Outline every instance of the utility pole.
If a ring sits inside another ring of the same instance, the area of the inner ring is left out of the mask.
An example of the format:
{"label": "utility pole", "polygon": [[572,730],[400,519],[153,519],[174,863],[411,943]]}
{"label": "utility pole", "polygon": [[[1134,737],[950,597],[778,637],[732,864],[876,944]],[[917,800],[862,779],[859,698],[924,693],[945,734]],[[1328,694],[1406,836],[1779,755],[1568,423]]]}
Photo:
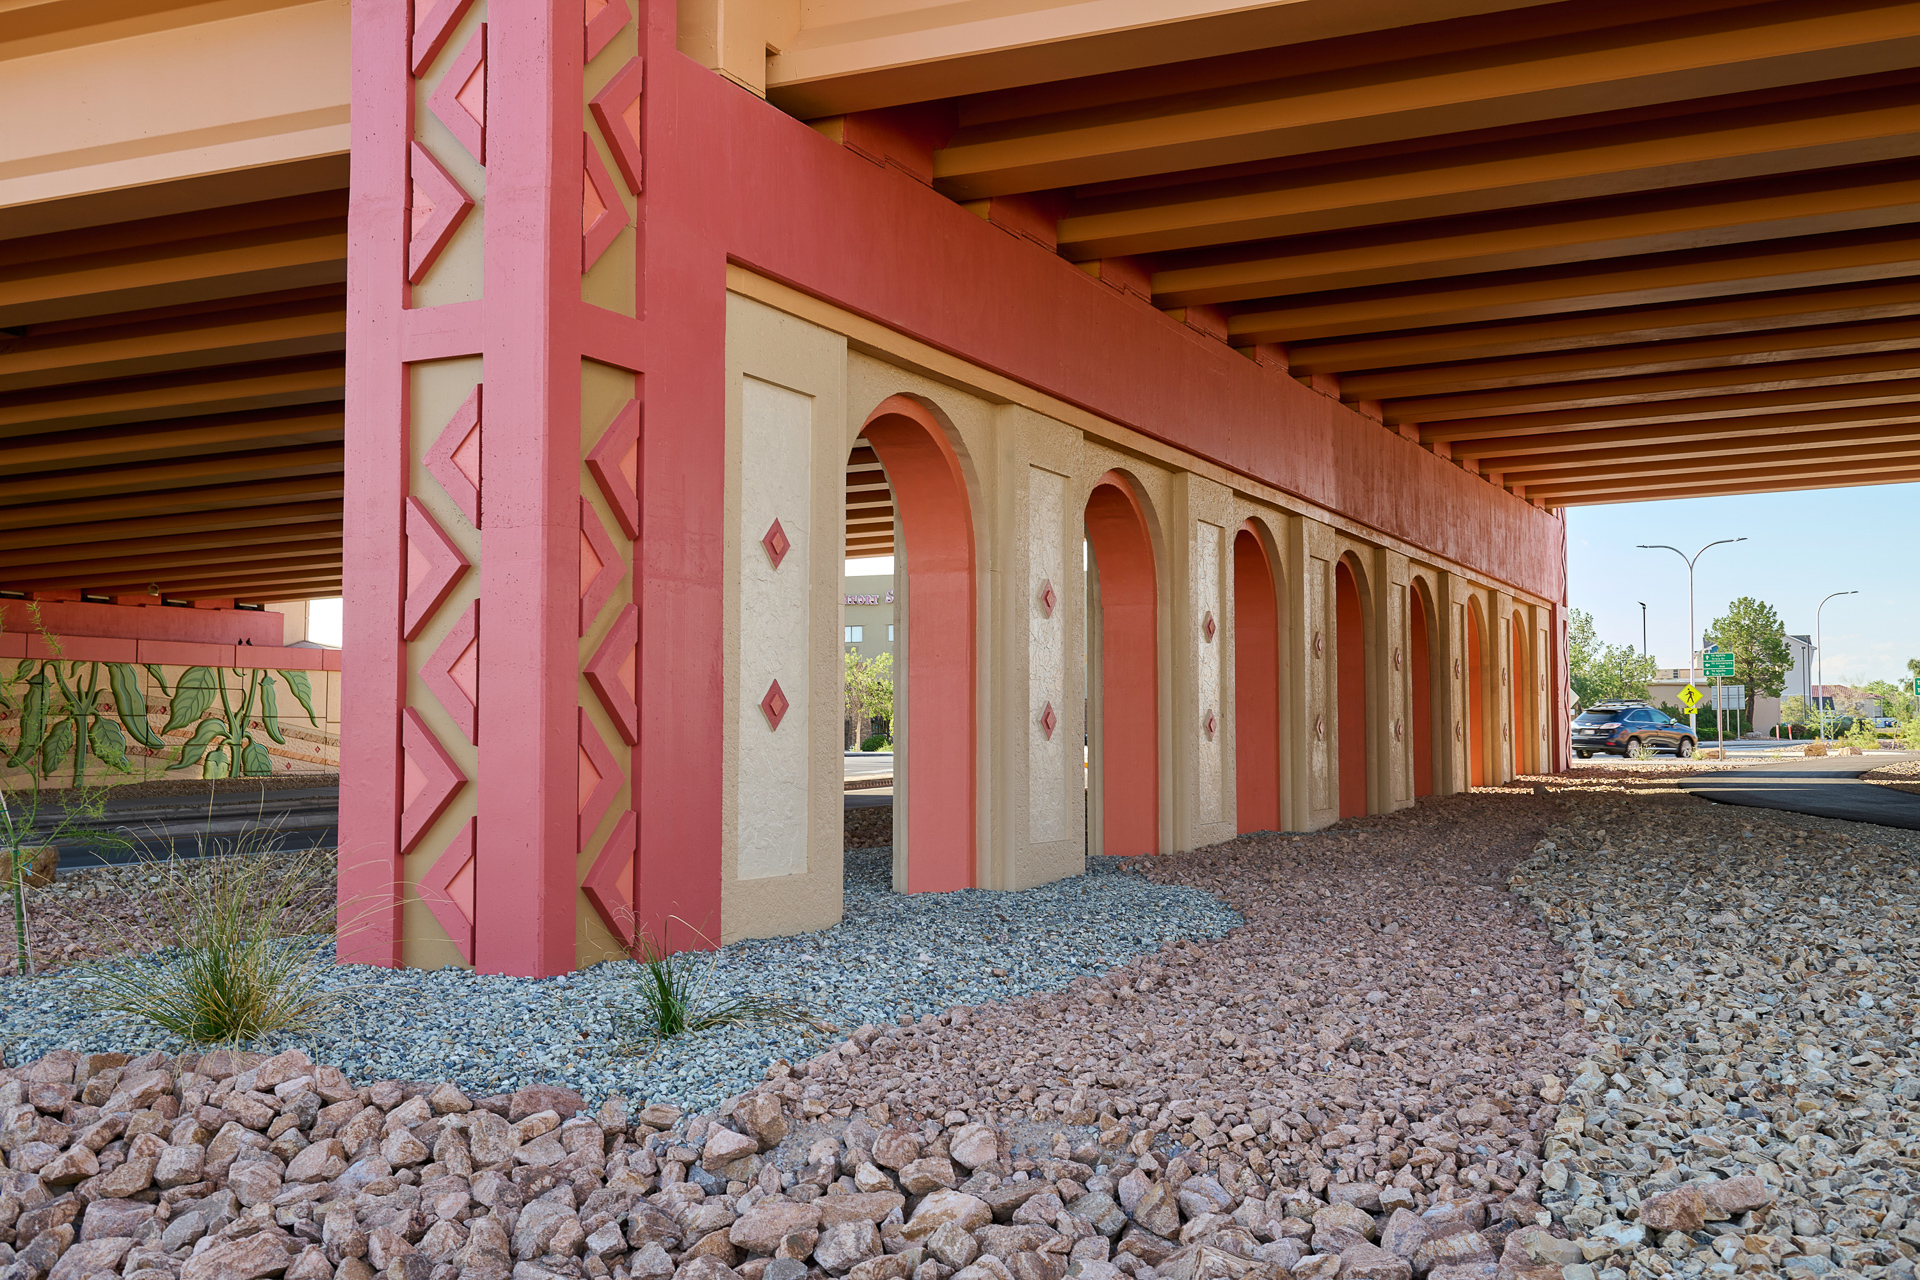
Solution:
{"label": "utility pole", "polygon": [[1822,694],[1817,696],[1817,704],[1819,712],[1819,734],[1821,742],[1825,740],[1824,652],[1822,643],[1821,620],[1821,612],[1828,601],[1839,596],[1855,594],[1860,594],[1857,590],[1832,593],[1822,600],[1816,610],[1816,627],[1815,648],[1818,664],[1817,687],[1823,690]]}
{"label": "utility pole", "polygon": [[[1693,684],[1697,677],[1699,649],[1693,646],[1704,642],[1695,629],[1694,598],[1694,566],[1706,550],[1714,546],[1748,540],[1744,537],[1714,541],[1705,545],[1691,558],[1677,548],[1666,544],[1638,544],[1640,549],[1673,549],[1687,564],[1689,576],[1689,616],[1690,654],[1689,683]],[[1689,728],[1697,744],[1697,709],[1689,711]]]}
{"label": "utility pole", "polygon": [[1643,616],[1643,640],[1642,653],[1643,659],[1646,658],[1648,650],[1647,635],[1647,606],[1646,602],[1639,602]]}

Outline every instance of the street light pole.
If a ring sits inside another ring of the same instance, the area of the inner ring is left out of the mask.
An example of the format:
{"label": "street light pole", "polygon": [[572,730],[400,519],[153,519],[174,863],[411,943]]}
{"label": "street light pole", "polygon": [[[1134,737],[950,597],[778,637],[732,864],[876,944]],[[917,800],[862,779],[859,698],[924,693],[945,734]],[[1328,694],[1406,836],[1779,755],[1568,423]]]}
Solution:
{"label": "street light pole", "polygon": [[[1678,548],[1665,544],[1638,544],[1639,549],[1673,549],[1687,564],[1689,576],[1689,642],[1690,650],[1689,683],[1694,684],[1698,673],[1697,650],[1693,647],[1699,637],[1695,631],[1694,590],[1694,566],[1706,550],[1714,546],[1748,540],[1744,537],[1714,541],[1705,545],[1690,558]],[[1697,710],[1689,709],[1689,728],[1697,744]]]}
{"label": "street light pole", "polygon": [[1642,652],[1643,660],[1647,655],[1648,646],[1647,641],[1647,606],[1646,602],[1638,602],[1642,610],[1643,616],[1643,647]]}
{"label": "street light pole", "polygon": [[[1858,594],[1857,590],[1832,593],[1821,601],[1816,610],[1816,633],[1815,648],[1818,664],[1818,687],[1824,688],[1824,653],[1821,641],[1821,613],[1825,603],[1834,598],[1845,595]],[[1816,696],[1819,713],[1819,733],[1821,742],[1825,742],[1825,715],[1824,694]]]}

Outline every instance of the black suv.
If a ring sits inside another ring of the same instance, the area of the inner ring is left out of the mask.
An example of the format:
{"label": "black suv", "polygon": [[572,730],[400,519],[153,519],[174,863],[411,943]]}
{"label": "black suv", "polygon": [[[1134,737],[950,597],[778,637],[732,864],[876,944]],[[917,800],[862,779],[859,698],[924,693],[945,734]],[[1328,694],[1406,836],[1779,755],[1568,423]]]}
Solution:
{"label": "black suv", "polygon": [[1597,753],[1631,756],[1638,747],[1645,746],[1649,751],[1671,749],[1677,757],[1688,758],[1695,754],[1696,740],[1685,724],[1642,702],[1604,702],[1585,710],[1572,722],[1571,743],[1577,757],[1586,759]]}

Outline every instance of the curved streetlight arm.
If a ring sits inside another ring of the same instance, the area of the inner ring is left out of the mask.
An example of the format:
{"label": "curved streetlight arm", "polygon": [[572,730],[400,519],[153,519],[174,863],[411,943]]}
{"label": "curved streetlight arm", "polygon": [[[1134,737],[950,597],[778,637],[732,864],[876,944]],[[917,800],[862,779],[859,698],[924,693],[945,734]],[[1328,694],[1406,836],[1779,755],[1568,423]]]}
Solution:
{"label": "curved streetlight arm", "polygon": [[[1824,689],[1824,654],[1822,642],[1821,615],[1825,604],[1833,598],[1860,593],[1857,589],[1832,593],[1822,600],[1816,610],[1816,625],[1815,652],[1818,664],[1817,687]],[[1815,696],[1820,740],[1825,742],[1825,693]]]}
{"label": "curved streetlight arm", "polygon": [[[1744,536],[1711,542],[1703,546],[1690,558],[1677,547],[1666,544],[1638,544],[1639,549],[1666,549],[1675,551],[1687,565],[1689,578],[1689,649],[1690,653],[1689,674],[1690,684],[1698,678],[1698,666],[1694,641],[1699,638],[1695,631],[1694,592],[1694,566],[1705,551],[1715,546],[1748,540]],[[1697,713],[1689,710],[1689,729],[1697,735]]]}

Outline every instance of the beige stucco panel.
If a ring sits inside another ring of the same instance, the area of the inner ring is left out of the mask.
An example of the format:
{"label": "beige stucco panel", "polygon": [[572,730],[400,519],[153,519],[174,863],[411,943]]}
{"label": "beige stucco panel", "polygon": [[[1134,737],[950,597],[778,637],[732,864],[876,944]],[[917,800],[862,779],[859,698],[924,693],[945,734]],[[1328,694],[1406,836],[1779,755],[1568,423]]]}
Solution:
{"label": "beige stucco panel", "polygon": [[[722,924],[725,939],[801,932],[837,923],[842,911],[842,852],[839,585],[842,568],[840,484],[813,481],[843,473],[846,452],[838,427],[844,416],[846,351],[843,337],[737,295],[729,295],[727,353],[727,567],[723,661],[727,735],[723,749],[722,818]],[[756,438],[776,429],[780,442],[773,468],[747,465],[749,406]],[[758,706],[772,678],[779,678],[791,705],[778,730],[770,730]],[[777,515],[792,545],[779,570],[773,570],[759,539]],[[799,425],[799,402],[806,403],[804,436]]]}

